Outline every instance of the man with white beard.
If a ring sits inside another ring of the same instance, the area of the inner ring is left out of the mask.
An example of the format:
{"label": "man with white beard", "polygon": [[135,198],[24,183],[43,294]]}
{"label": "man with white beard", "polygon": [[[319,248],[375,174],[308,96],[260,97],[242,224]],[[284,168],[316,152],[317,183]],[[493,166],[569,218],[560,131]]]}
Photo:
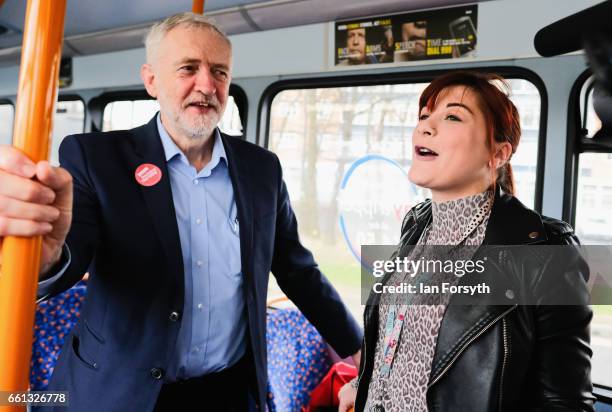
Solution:
{"label": "man with white beard", "polygon": [[273,153],[242,140],[221,134],[217,127],[227,103],[232,69],[231,40],[202,15],[182,12],[153,26],[146,40],[147,61],[140,71],[147,92],[158,100],[161,109],[148,124],[131,130],[75,135],[65,138],[60,149],[61,168],[51,168],[47,162],[33,163],[14,147],[0,146],[0,243],[4,236],[43,236],[39,297],[50,297],[68,289],[89,270],[88,293],[77,326],[65,341],[48,390],[69,392],[70,405],[61,411],[169,411],[184,403],[197,405],[199,410],[244,411],[250,402],[265,408],[267,375],[266,354],[266,295],[270,270],[281,288],[342,357],[351,355],[358,364],[362,332],[327,279],[320,272],[310,252],[301,245],[278,158]]}

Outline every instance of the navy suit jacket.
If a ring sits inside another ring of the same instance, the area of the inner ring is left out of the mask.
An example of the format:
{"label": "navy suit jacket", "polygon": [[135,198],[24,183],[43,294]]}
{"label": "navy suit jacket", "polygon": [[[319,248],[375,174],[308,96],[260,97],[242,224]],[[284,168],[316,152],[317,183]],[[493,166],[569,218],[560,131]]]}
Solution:
{"label": "navy suit jacket", "polygon": [[[52,296],[70,288],[89,270],[88,292],[79,321],[63,347],[48,389],[70,391],[70,407],[56,410],[102,412],[131,410],[152,411],[163,382],[163,375],[173,358],[182,314],[184,307],[184,276],[179,236],[165,156],[154,118],[147,124],[131,130],[66,136],[60,148],[60,162],[74,178],[74,202],[72,226],[66,242],[71,253],[71,265],[59,279],[39,290],[39,296]],[[319,270],[311,254],[299,241],[296,218],[290,204],[278,157],[271,152],[239,139],[222,135],[241,226],[240,235],[242,273],[245,277],[244,297],[247,309],[249,347],[252,352],[254,397],[260,405],[265,403],[267,376],[266,340],[266,302],[269,272],[273,272],[280,287],[343,358],[360,349],[362,331],[341,301],[339,295]],[[134,175],[137,167],[148,162],[159,167],[163,175],[160,182],[150,188],[138,184]]]}

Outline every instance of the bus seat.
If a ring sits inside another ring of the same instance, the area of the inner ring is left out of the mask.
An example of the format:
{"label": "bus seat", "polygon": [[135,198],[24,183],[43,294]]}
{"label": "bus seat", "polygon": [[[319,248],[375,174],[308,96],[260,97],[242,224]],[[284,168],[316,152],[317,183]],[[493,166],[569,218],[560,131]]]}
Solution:
{"label": "bus seat", "polygon": [[267,337],[268,369],[270,393],[269,397],[272,401],[272,410],[292,412],[299,412],[308,405],[310,398],[310,393],[319,383],[331,366],[326,344],[317,331],[297,309],[291,308],[287,309],[272,309],[268,311],[267,320]]}
{"label": "bus seat", "polygon": [[46,390],[61,348],[65,340],[78,320],[81,308],[86,292],[86,281],[82,280],[70,289],[48,300],[39,303],[36,308],[32,354],[30,366],[30,389],[37,391]]}

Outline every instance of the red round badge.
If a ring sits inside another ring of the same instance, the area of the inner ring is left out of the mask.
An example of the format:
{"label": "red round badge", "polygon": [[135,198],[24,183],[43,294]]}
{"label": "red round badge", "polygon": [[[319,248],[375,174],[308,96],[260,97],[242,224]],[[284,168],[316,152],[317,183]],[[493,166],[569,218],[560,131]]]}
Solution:
{"label": "red round badge", "polygon": [[136,169],[135,173],[135,177],[138,183],[143,186],[148,187],[152,186],[156,184],[160,181],[162,177],[162,173],[159,167],[155,165],[146,163],[141,165]]}

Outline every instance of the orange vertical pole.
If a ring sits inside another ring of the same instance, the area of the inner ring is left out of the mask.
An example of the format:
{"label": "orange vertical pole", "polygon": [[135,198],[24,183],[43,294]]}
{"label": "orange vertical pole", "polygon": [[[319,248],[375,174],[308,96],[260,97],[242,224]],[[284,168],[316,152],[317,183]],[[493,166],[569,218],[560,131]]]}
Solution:
{"label": "orange vertical pole", "polygon": [[[20,70],[14,132],[14,146],[21,150],[35,162],[48,158],[49,147],[56,96],[63,35],[66,0],[29,0],[27,7]],[[29,387],[29,365],[31,353],[37,284],[40,263],[41,237],[28,238],[6,237],[3,243],[3,259],[0,276],[0,391],[26,391]],[[9,406],[0,411],[22,411],[26,408]]]}
{"label": "orange vertical pole", "polygon": [[204,4],[205,0],[193,0],[192,5],[192,12],[198,14],[203,14],[204,10]]}

